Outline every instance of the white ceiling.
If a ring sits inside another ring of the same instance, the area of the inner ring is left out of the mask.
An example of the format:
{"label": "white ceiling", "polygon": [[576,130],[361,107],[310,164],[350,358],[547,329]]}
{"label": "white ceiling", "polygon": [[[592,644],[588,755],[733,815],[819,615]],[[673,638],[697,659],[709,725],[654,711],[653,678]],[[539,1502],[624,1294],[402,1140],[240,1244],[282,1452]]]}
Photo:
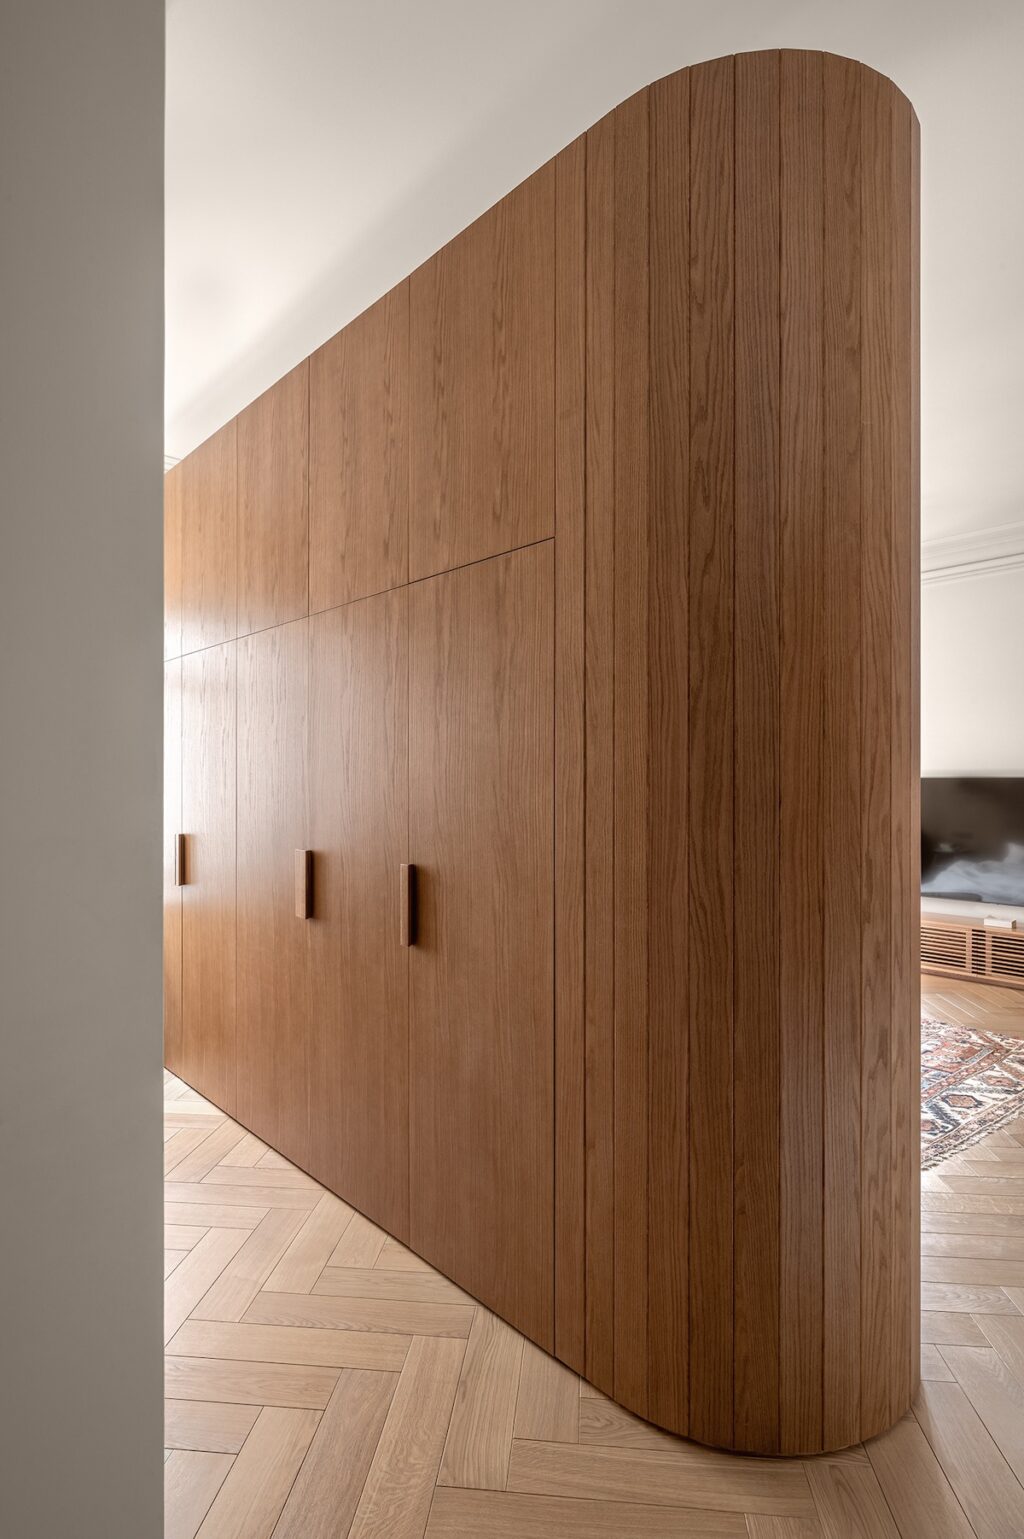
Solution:
{"label": "white ceiling", "polygon": [[778,46],[821,48],[856,57],[890,75],[912,98],[922,123],[922,531],[933,539],[1024,519],[1024,304],[1022,300],[1024,121],[1024,5],[1017,0],[639,0],[168,0],[167,177],[167,452],[179,458],[611,107],[644,84],[689,63],[733,51]]}

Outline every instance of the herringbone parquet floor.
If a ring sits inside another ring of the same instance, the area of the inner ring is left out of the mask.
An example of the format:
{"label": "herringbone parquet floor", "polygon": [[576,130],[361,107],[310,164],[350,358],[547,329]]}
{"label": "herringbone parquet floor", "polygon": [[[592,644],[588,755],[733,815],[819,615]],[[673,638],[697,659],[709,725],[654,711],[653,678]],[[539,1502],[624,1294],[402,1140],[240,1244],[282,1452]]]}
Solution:
{"label": "herringbone parquet floor", "polygon": [[[628,1415],[526,1341],[373,1225],[170,1076],[166,1080],[166,1539],[496,1539],[668,1539],[731,1535],[760,1539],[1014,1539],[1024,1531],[1024,1120],[926,1176],[923,1194],[924,1385],[913,1413],[874,1443],[825,1460],[775,1461],[720,1455],[670,1437]],[[944,1002],[978,1015],[986,1002],[942,985]],[[1002,1000],[1002,1030],[1023,996]]]}

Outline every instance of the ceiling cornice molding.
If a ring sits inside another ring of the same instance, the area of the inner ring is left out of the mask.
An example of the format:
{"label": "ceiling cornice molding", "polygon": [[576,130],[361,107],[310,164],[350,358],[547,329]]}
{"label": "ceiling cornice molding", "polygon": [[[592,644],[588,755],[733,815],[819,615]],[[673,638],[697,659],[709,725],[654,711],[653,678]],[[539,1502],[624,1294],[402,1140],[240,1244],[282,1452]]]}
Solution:
{"label": "ceiling cornice molding", "polygon": [[927,584],[958,580],[1024,566],[1024,520],[961,534],[938,538],[922,542],[921,556],[922,582]]}
{"label": "ceiling cornice molding", "polygon": [[180,460],[176,457],[165,453],[164,458],[164,472],[165,474],[176,465]]}

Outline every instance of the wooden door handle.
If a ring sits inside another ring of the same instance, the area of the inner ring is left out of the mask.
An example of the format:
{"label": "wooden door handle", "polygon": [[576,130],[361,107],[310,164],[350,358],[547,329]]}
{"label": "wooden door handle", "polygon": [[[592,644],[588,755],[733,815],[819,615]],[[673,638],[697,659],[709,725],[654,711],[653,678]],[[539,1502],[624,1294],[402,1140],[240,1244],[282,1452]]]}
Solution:
{"label": "wooden door handle", "polygon": [[402,864],[400,868],[401,875],[400,886],[400,944],[404,947],[410,947],[416,944],[416,927],[417,867],[412,864]]}
{"label": "wooden door handle", "polygon": [[295,916],[303,920],[313,918],[313,850],[296,849],[294,853],[295,857]]}
{"label": "wooden door handle", "polygon": [[179,887],[187,884],[186,843],[186,836],[183,832],[175,835],[174,869],[174,883]]}

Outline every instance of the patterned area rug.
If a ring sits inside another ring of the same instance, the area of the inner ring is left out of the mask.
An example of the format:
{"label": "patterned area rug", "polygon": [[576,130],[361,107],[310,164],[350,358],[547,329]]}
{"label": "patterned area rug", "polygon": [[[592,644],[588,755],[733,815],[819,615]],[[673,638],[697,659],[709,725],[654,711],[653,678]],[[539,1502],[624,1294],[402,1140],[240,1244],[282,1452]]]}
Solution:
{"label": "patterned area rug", "polygon": [[922,1015],[922,1169],[927,1169],[972,1145],[1013,1118],[1024,1115],[1024,1040],[1000,1036],[991,1032],[954,1025],[930,1016]]}

